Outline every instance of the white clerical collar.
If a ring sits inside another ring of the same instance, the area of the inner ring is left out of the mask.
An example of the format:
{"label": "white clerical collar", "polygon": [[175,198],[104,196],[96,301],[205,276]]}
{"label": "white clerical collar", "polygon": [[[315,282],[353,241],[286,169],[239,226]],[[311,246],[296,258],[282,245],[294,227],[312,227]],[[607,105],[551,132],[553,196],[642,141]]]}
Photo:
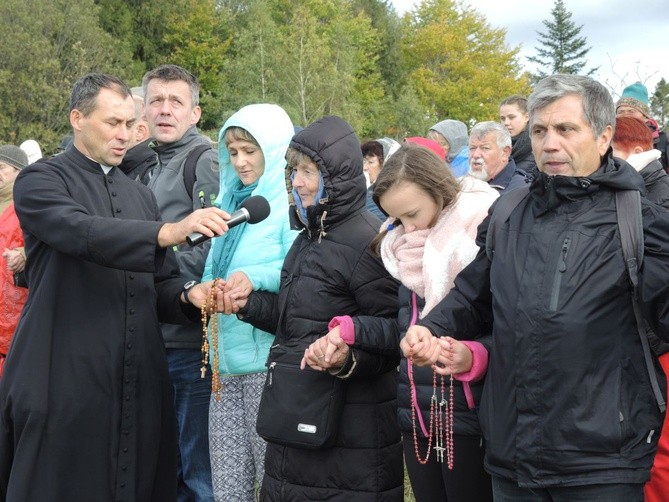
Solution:
{"label": "white clerical collar", "polygon": [[98,163],[102,169],[105,175],[109,173],[111,170],[113,166],[106,166],[99,163],[95,160],[90,157],[86,156],[86,158],[87,158],[93,162]]}

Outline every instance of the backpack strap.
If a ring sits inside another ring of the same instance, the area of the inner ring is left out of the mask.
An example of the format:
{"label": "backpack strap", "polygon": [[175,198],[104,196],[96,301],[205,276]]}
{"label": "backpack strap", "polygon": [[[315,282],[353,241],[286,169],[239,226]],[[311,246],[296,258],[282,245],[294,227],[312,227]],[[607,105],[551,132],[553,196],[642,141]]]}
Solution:
{"label": "backpack strap", "polygon": [[211,145],[202,144],[204,145],[198,145],[189,152],[184,164],[183,175],[184,184],[187,192],[192,200],[193,196],[193,189],[196,179],[196,167],[200,157],[205,152],[213,148]]}
{"label": "backpack strap", "polygon": [[486,235],[486,254],[489,260],[492,260],[496,238],[502,227],[509,217],[512,212],[519,203],[528,195],[530,186],[528,183],[522,186],[507,192],[499,198],[491,215]]}
{"label": "backpack strap", "polygon": [[638,272],[642,263],[644,252],[644,244],[640,195],[637,190],[621,190],[616,192],[616,211],[623,252],[627,270],[633,290],[633,308],[636,320],[637,328],[652,389],[660,411],[664,413],[666,409],[666,403],[660,388],[648,339],[649,328],[642,314],[638,289]]}

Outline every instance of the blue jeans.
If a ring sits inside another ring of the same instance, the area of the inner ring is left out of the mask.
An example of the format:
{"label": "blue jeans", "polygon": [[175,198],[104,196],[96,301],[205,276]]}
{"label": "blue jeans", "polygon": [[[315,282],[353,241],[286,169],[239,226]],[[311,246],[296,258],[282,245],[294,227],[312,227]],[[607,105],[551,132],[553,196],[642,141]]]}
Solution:
{"label": "blue jeans", "polygon": [[608,502],[643,502],[644,498],[643,484],[607,484],[576,486],[540,488],[520,488],[516,482],[496,476],[492,476],[493,496],[495,502],[591,502],[595,501]]}
{"label": "blue jeans", "polygon": [[208,434],[208,419],[211,388],[211,375],[209,371],[205,379],[200,378],[201,354],[200,349],[166,349],[170,379],[174,389],[176,414],[178,431],[179,458],[178,465],[178,502],[214,502],[212,486]]}

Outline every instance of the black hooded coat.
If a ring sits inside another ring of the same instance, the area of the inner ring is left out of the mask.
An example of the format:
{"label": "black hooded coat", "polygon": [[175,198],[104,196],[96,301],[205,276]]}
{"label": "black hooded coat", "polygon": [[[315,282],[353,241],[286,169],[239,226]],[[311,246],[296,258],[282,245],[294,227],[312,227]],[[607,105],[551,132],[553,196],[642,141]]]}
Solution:
{"label": "black hooded coat", "polygon": [[[365,185],[359,141],[351,127],[339,117],[330,116],[317,121],[294,136],[290,146],[309,156],[320,169],[326,194],[319,204],[307,208],[307,223],[293,204],[290,208],[291,221],[295,228],[302,229],[287,255],[282,270],[279,294],[255,291],[250,296],[241,318],[264,330],[276,334],[276,345],[271,349],[293,352],[299,361],[307,346],[328,332],[328,324],[332,317],[365,315],[392,318],[397,316],[397,282],[389,276],[381,261],[370,253],[369,244],[377,233],[378,220],[365,209]],[[346,378],[346,399],[337,440],[331,449],[305,450],[268,443],[261,500],[268,501],[318,500],[370,502],[403,501],[402,449],[396,415],[397,368],[399,356],[380,355],[352,348],[347,362],[339,374]]]}

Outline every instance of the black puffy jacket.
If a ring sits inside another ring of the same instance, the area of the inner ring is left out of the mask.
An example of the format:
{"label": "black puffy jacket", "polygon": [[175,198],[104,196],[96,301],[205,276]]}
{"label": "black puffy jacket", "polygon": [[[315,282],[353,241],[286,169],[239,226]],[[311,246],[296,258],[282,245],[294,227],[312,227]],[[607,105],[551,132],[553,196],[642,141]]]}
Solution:
{"label": "black puffy jacket", "polygon": [[[396,317],[398,283],[388,275],[381,261],[369,252],[369,244],[376,234],[380,223],[365,208],[365,184],[358,138],[348,124],[337,117],[325,117],[306,128],[294,137],[290,146],[306,154],[316,162],[322,174],[327,200],[308,208],[308,225],[304,223],[291,205],[291,221],[302,230],[289,251],[284,262],[279,293],[254,292],[250,295],[242,319],[276,335],[276,344],[300,356],[309,344],[327,333],[329,320],[338,315]],[[266,470],[260,499],[267,501],[378,501],[399,502],[403,500],[402,450],[396,416],[397,366],[400,354],[382,355],[354,348],[355,366],[346,381],[346,400],[336,446],[322,450],[304,450],[268,444],[265,462]],[[349,373],[351,358],[341,374]]]}
{"label": "black puffy jacket", "polygon": [[[387,350],[389,354],[399,351],[399,342],[410,325],[413,314],[412,293],[406,286],[400,285],[398,296],[400,306],[397,320],[391,323],[389,319],[361,317],[355,319],[356,341],[355,346],[368,348],[369,351]],[[461,382],[454,380],[454,435],[481,435],[477,411],[480,404],[483,387],[483,380],[469,383],[476,408],[469,409]],[[402,357],[399,368],[397,397],[398,403],[398,417],[400,428],[410,438],[413,433],[413,424],[407,359]],[[413,377],[418,401],[426,428],[428,427],[430,412],[430,403],[434,392],[433,371],[430,367],[413,366]],[[490,351],[490,335],[477,339]],[[419,312],[424,306],[424,300],[416,295],[416,305]],[[437,377],[436,386],[437,399],[441,401],[440,381]],[[419,437],[423,437],[419,423],[416,418],[416,431]],[[445,397],[448,398],[449,380],[445,378]],[[386,340],[380,343],[378,333],[382,331]],[[426,452],[420,452],[423,457]]]}
{"label": "black puffy jacket", "polygon": [[[486,467],[492,474],[516,481],[522,487],[571,486],[605,483],[642,483],[648,480],[662,420],[650,386],[632,307],[631,289],[622,254],[615,207],[615,190],[641,188],[641,179],[626,162],[606,156],[603,165],[588,177],[540,176],[531,185],[530,194],[516,207],[497,235],[492,264],[484,251],[488,219],[479,228],[478,244],[484,247],[475,260],[457,276],[452,292],[421,322],[437,333],[451,329],[463,340],[490,325],[494,317],[493,339],[480,413],[481,426],[486,443]],[[669,213],[642,198],[645,252],[640,277],[640,291],[646,317],[660,338],[668,339],[669,329]]]}

